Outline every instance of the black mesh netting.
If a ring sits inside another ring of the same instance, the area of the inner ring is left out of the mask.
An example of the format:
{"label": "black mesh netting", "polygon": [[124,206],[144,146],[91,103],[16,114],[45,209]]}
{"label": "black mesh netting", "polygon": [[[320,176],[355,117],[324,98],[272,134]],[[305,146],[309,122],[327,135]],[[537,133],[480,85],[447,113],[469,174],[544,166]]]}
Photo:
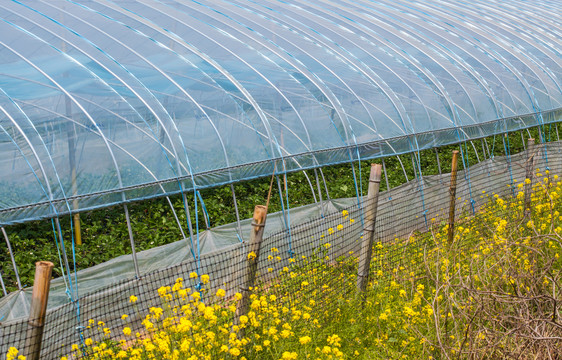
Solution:
{"label": "black mesh netting", "polygon": [[[357,300],[357,269],[361,243],[366,238],[364,209],[373,205],[366,200],[360,206],[356,205],[292,227],[263,239],[259,254],[250,254],[248,244],[241,244],[203,255],[198,259],[113,285],[102,291],[82,296],[77,303],[68,304],[48,312],[44,331],[41,359],[78,358],[127,358],[136,356],[130,348],[142,344],[145,352],[163,343],[178,342],[174,350],[188,352],[199,343],[222,341],[227,348],[248,346],[235,341],[244,341],[244,332],[256,331],[253,340],[261,337],[283,337],[283,331],[295,332],[299,326],[321,326],[331,322],[348,320],[341,318],[345,307],[356,307],[363,316],[378,316],[385,311],[378,307],[377,297],[366,298],[366,303]],[[431,277],[428,267],[436,253],[434,249],[445,227],[449,206],[449,173],[410,182],[379,195],[371,265],[369,289],[379,289],[379,294],[398,283],[415,285],[419,279]],[[527,153],[490,159],[459,173],[458,179],[456,212],[458,220],[456,234],[462,234],[476,221],[480,221],[480,210],[500,199],[512,199],[522,189],[516,185],[524,181]],[[25,353],[28,320],[24,319],[0,324],[0,353],[6,354],[12,346]],[[536,149],[534,167],[549,172],[540,175],[551,178],[562,171],[558,143],[549,143]],[[242,282],[250,261],[257,261],[257,280],[249,290]],[[471,236],[480,237],[485,235],[479,233],[466,235],[456,246],[470,252]],[[248,295],[250,300],[244,319],[240,319],[239,298]],[[266,325],[268,313],[280,321]],[[257,344],[249,353],[259,359]],[[290,330],[282,326],[292,320]],[[213,330],[211,336],[204,331],[206,327]],[[541,177],[533,180],[546,182]]]}

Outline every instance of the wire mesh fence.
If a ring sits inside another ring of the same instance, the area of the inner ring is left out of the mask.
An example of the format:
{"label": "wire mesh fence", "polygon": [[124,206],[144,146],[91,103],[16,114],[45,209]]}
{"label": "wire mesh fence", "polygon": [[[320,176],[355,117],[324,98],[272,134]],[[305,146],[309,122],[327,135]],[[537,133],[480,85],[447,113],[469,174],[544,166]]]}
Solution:
{"label": "wire mesh fence", "polygon": [[[196,259],[109,286],[105,290],[82,296],[78,301],[61,306],[47,313],[42,346],[41,359],[80,358],[140,358],[158,350],[174,359],[185,353],[198,358],[210,357],[215,346],[217,353],[237,358],[242,350],[247,358],[259,358],[268,341],[295,336],[302,327],[320,329],[330,323],[358,321],[355,317],[348,319],[350,309],[359,316],[376,318],[379,326],[384,328],[388,309],[381,306],[382,298],[396,288],[411,288],[413,296],[423,293],[423,282],[431,284],[435,264],[442,267],[440,247],[449,209],[449,173],[420,178],[380,194],[378,206],[368,291],[371,295],[364,304],[357,300],[357,267],[361,244],[365,236],[365,209],[374,205],[365,199],[352,206],[285,229],[263,239],[259,253],[251,253],[247,244],[242,243],[202,255]],[[456,234],[454,248],[468,258],[477,250],[473,245],[483,236],[495,236],[495,230],[486,235],[473,229],[491,212],[503,212],[499,199],[509,204],[520,198],[529,159],[533,155],[534,182],[548,187],[562,171],[559,141],[538,145],[529,152],[489,159],[459,172],[456,196]],[[21,319],[0,324],[0,354],[25,354],[29,320]],[[243,284],[244,275],[248,270],[249,260],[258,261],[256,284]],[[338,349],[358,338],[328,338],[333,357],[338,358]],[[454,345],[454,339],[439,339],[440,346],[459,353],[468,351],[465,343]],[[237,305],[245,293],[251,294],[249,311],[242,313]],[[296,342],[306,346],[306,336],[297,337]],[[405,306],[415,314],[412,304]],[[512,212],[524,212],[514,206]]]}

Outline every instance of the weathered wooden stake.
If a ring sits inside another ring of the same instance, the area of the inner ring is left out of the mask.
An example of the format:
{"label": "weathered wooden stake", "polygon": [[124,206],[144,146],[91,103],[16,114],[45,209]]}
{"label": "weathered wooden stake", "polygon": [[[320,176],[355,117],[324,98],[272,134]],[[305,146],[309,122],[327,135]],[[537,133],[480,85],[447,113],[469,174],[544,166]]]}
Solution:
{"label": "weathered wooden stake", "polygon": [[457,177],[458,157],[459,151],[455,149],[453,152],[451,173],[450,188],[449,190],[450,194],[449,218],[448,225],[448,243],[452,244],[454,237],[455,215],[456,197]]}
{"label": "weathered wooden stake", "polygon": [[52,262],[44,261],[40,261],[36,263],[35,278],[33,288],[30,313],[28,322],[28,326],[24,350],[27,360],[40,360],[41,345],[45,320],[50,283],[52,272],[54,266]]}
{"label": "weathered wooden stake", "polygon": [[[236,316],[234,321],[235,325],[241,325],[240,317],[247,314],[250,302],[250,288],[253,287],[255,282],[260,250],[267,214],[267,207],[262,205],[256,205],[254,210],[251,234],[249,244],[248,243],[249,250],[247,258],[248,264],[247,268],[242,280],[241,287],[241,291],[242,297],[237,306]],[[243,338],[244,329],[240,329],[239,335]]]}
{"label": "weathered wooden stake", "polygon": [[527,157],[526,164],[526,176],[524,188],[524,217],[527,217],[531,215],[531,199],[532,185],[534,162],[534,138],[529,138],[527,142],[527,149],[526,153]]}
{"label": "weathered wooden stake", "polygon": [[361,246],[358,269],[357,290],[363,301],[365,300],[365,291],[367,287],[374,239],[374,234],[378,202],[382,166],[379,164],[372,164],[369,180],[368,194],[365,209],[365,227],[363,233],[363,240]]}

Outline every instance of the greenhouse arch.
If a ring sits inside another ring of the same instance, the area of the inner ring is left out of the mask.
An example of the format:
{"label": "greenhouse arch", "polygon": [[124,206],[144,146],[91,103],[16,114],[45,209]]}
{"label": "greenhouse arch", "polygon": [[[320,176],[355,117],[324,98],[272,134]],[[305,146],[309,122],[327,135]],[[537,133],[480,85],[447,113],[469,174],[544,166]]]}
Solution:
{"label": "greenhouse arch", "polygon": [[[32,292],[20,278],[11,230],[38,220],[50,224],[61,276],[52,282],[49,315],[55,319],[47,333],[54,334],[58,323],[67,339],[82,341],[87,319],[129,305],[133,290],[147,304],[138,291],[158,290],[157,285],[181,274],[199,290],[201,273],[214,272],[209,289],[231,280],[234,285],[224,293],[233,297],[247,262],[260,256],[249,249],[250,231],[265,224],[246,219],[234,186],[256,180],[267,182],[269,195],[279,202],[279,210],[268,215],[264,239],[280,261],[295,262],[300,254],[356,255],[362,248],[358,241],[368,231],[376,232],[381,245],[405,239],[388,258],[399,263],[409,246],[417,247],[415,230],[430,230],[443,219],[450,196],[453,210],[474,216],[488,202],[487,192],[517,197],[516,190],[532,165],[562,173],[559,131],[562,119],[562,2],[555,0],[208,0],[13,0],[0,2],[0,228],[6,243],[5,267],[0,269],[4,297],[0,297],[0,354],[8,350],[2,340],[21,340]],[[111,207],[122,214],[127,251],[92,267],[76,265],[76,244],[80,236],[80,216]],[[180,238],[136,253],[132,204],[159,198],[169,207]],[[367,196],[366,161],[381,162],[384,194],[378,201],[377,229],[365,225]],[[205,204],[205,192],[214,189],[232,201],[232,223],[213,226]],[[331,199],[324,173],[329,166],[349,164],[350,194]],[[288,178],[301,174],[314,203],[290,202]],[[442,162],[453,147],[460,150],[458,194],[447,188],[449,165]],[[386,165],[392,160],[401,179],[389,179]],[[4,287],[5,272],[13,277],[11,294]],[[46,347],[52,356],[60,345],[49,338]],[[509,147],[514,137],[520,146],[516,151]],[[333,234],[334,243],[320,242]]]}
{"label": "greenhouse arch", "polygon": [[477,2],[462,5],[455,2],[377,2],[357,1],[313,2],[274,2],[216,1],[207,3],[187,2],[15,2],[3,3],[1,106],[4,162],[3,203],[0,213],[4,225],[76,212],[266,176],[278,165],[278,173],[401,154],[559,121],[561,108],[559,6],[556,2]]}

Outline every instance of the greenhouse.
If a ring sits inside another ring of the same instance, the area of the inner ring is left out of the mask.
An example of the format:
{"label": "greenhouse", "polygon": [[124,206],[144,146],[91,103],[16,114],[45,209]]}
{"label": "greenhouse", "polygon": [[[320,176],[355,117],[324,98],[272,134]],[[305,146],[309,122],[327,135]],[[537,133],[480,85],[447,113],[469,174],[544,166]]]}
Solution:
{"label": "greenhouse", "polygon": [[[458,0],[212,0],[208,1],[110,0],[17,0],[0,2],[0,222],[8,256],[0,269],[4,297],[0,298],[0,355],[24,341],[32,290],[21,285],[11,229],[37,220],[52,225],[54,252],[63,275],[52,282],[43,356],[54,359],[68,353],[73,342],[83,347],[88,319],[114,314],[103,323],[114,324],[133,293],[156,291],[177,274],[212,274],[209,291],[226,286],[227,297],[238,292],[239,264],[245,260],[253,224],[240,210],[235,184],[262,179],[281,208],[268,218],[264,243],[281,251],[283,260],[312,255],[321,238],[339,230],[341,211],[348,223],[331,245],[334,256],[359,251],[358,238],[364,236],[367,176],[361,165],[382,161],[385,190],[380,196],[375,237],[383,244],[428,228],[448,211],[449,175],[441,149],[461,149],[457,207],[474,216],[485,203],[482,192],[516,196],[517,181],[525,178],[529,153],[534,149],[532,165],[553,174],[562,172],[559,131],[562,113],[562,3],[556,0],[480,0],[467,2]],[[74,253],[80,236],[80,214],[117,206],[125,213],[131,253],[78,272]],[[164,197],[181,236],[172,243],[137,253],[129,211],[130,204]],[[227,188],[235,223],[212,227],[202,190]],[[348,163],[352,197],[331,199],[324,168]],[[315,202],[292,208],[290,174],[303,173]],[[401,186],[391,187],[386,164],[394,158],[406,179]],[[428,155],[439,168],[438,175],[427,171]],[[181,199],[183,215],[173,207],[171,198]],[[5,282],[16,282],[18,291],[6,292]],[[516,152],[513,138],[520,143],[522,152]],[[139,300],[154,305],[153,297]]]}

